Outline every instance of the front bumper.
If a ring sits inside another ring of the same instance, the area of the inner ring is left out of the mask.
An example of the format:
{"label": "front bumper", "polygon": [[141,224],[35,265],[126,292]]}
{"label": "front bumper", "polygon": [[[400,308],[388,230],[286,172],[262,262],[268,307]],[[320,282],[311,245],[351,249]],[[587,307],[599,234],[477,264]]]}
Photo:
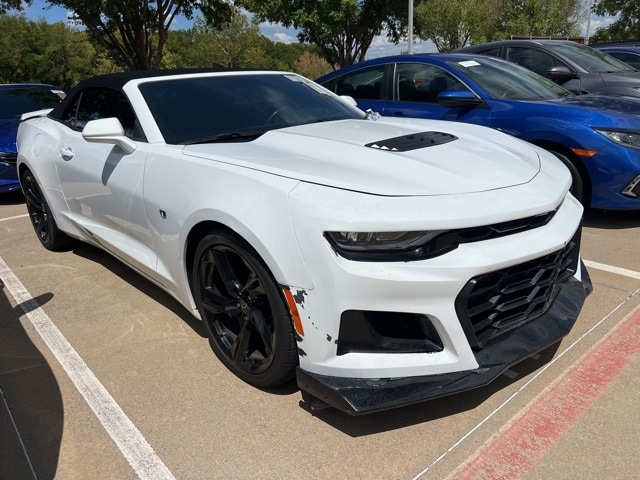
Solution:
{"label": "front bumper", "polygon": [[301,368],[297,369],[297,383],[303,394],[303,400],[312,411],[329,405],[350,415],[360,415],[404,406],[483,386],[491,382],[511,366],[558,342],[569,333],[577,318],[587,295],[592,291],[591,281],[583,264],[581,264],[581,281],[573,277],[562,284],[553,303],[544,314],[516,329],[506,332],[499,341],[491,342],[475,353],[478,368],[462,371],[433,375],[377,379],[335,377],[311,373]]}

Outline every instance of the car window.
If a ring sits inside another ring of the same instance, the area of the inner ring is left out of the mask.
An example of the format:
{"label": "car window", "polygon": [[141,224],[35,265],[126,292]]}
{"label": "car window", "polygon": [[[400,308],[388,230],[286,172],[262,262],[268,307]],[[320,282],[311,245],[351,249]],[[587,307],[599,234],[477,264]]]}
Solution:
{"label": "car window", "polygon": [[117,117],[123,127],[126,136],[136,140],[144,140],[144,135],[131,106],[123,93],[117,90],[105,88],[91,88],[82,91],[71,103],[62,118],[63,123],[76,130],[82,130],[89,121],[99,119]]}
{"label": "car window", "polygon": [[631,66],[637,69],[640,69],[640,54],[636,54],[624,52],[607,52],[609,55],[614,57],[621,61],[626,63]]}
{"label": "car window", "polygon": [[476,53],[496,57],[501,57],[501,48],[499,47],[490,47],[492,48],[480,49],[473,52]]}
{"label": "car window", "polygon": [[507,47],[505,50],[505,57],[507,60],[522,66],[539,74],[543,75],[552,68],[557,67],[564,66],[568,68],[568,66],[549,53],[538,49],[526,47]]}
{"label": "car window", "polygon": [[317,84],[300,76],[291,74],[250,74],[246,75],[222,75],[173,80],[149,80],[140,84],[139,88],[166,142],[172,144],[210,143],[216,141],[249,141],[269,130],[297,125],[336,120],[362,118],[362,112],[348,105]]}
{"label": "car window", "polygon": [[587,46],[581,45],[563,44],[561,43],[553,46],[553,49],[568,58],[576,64],[580,66],[590,73],[601,73],[624,72],[635,71],[632,67],[622,62],[611,56]]}
{"label": "car window", "polygon": [[384,75],[385,65],[376,65],[376,66],[365,68],[350,72],[337,78],[326,84],[324,86],[339,95],[347,95],[357,99],[378,100],[382,99],[382,86]]}
{"label": "car window", "polygon": [[437,103],[437,97],[439,93],[452,90],[467,90],[467,88],[456,78],[448,72],[435,65],[431,65],[418,63],[397,63],[395,73],[395,92],[397,101],[414,102]]}
{"label": "car window", "polygon": [[41,88],[19,87],[21,88],[0,89],[0,119],[19,118],[24,113],[54,107],[61,101],[64,95],[61,91],[52,89]]}
{"label": "car window", "polygon": [[477,57],[472,59],[454,60],[447,60],[448,64],[477,85],[492,97],[508,100],[548,100],[572,95],[569,91],[540,75],[522,66],[499,59],[488,57]]}

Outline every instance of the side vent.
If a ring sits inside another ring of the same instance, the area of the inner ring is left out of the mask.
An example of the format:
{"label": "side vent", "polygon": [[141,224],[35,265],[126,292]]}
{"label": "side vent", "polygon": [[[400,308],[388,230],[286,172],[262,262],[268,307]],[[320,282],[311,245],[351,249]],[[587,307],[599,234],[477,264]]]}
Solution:
{"label": "side vent", "polygon": [[444,144],[456,140],[456,136],[450,134],[439,132],[423,132],[414,134],[405,135],[375,142],[364,145],[367,147],[383,150],[402,152],[437,145]]}

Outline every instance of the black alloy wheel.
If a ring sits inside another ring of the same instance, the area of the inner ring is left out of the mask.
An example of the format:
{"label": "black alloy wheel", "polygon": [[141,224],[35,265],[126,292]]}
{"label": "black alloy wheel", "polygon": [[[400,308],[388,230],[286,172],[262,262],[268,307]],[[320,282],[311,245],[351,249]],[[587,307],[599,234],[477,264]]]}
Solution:
{"label": "black alloy wheel", "polygon": [[292,379],[297,362],[297,352],[290,318],[279,288],[256,253],[237,235],[225,232],[207,235],[199,244],[194,259],[194,285],[196,302],[210,338],[213,350],[226,367],[245,382],[257,387],[274,387]]}
{"label": "black alloy wheel", "polygon": [[28,169],[23,173],[21,183],[27,209],[32,225],[37,236],[41,243],[46,249],[54,251],[60,250],[68,246],[71,240],[66,234],[59,229],[52,215],[48,204],[36,180],[33,175]]}

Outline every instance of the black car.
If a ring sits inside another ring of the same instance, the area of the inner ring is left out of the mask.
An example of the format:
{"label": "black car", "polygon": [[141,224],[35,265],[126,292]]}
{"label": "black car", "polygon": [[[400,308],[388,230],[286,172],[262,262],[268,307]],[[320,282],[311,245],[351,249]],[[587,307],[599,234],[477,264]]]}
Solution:
{"label": "black car", "polygon": [[529,69],[554,81],[567,89],[579,94],[595,92],[636,96],[640,96],[640,71],[613,57],[588,46],[569,41],[555,40],[507,40],[471,46],[456,50],[455,52],[476,53],[503,58]]}

